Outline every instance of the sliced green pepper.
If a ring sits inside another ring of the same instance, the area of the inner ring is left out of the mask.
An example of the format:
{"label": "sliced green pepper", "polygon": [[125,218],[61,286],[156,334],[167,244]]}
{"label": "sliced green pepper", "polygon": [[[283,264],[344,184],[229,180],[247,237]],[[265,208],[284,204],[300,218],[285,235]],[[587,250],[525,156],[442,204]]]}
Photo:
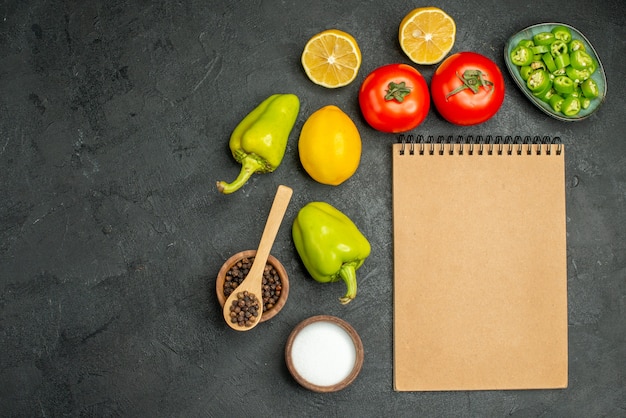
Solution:
{"label": "sliced green pepper", "polygon": [[581,103],[578,97],[570,95],[570,96],[566,97],[563,102],[561,108],[562,113],[568,116],[573,116],[579,113],[581,109]]}
{"label": "sliced green pepper", "polygon": [[567,43],[561,40],[557,40],[550,44],[550,53],[554,56],[555,56],[568,53],[568,48]]}
{"label": "sliced green pepper", "polygon": [[510,55],[511,61],[517,66],[525,66],[530,64],[533,60],[533,53],[529,47],[519,45],[513,49]]}
{"label": "sliced green pepper", "polygon": [[590,73],[589,70],[583,69],[585,70],[578,70],[570,66],[565,69],[566,73],[566,75],[570,78],[576,83],[581,83],[586,80],[590,77]]}
{"label": "sliced green pepper", "polygon": [[594,59],[592,59],[592,63],[587,70],[588,70],[590,75],[594,73],[596,70],[598,66],[598,62]]}
{"label": "sliced green pepper", "polygon": [[557,94],[555,94],[549,99],[549,103],[552,109],[556,112],[560,112],[561,110],[564,99],[563,97]]}
{"label": "sliced green pepper", "polygon": [[544,55],[543,53],[542,59],[546,66],[546,68],[550,73],[554,73],[557,69],[553,56],[549,53],[545,53]]}
{"label": "sliced green pepper", "polygon": [[565,95],[569,95],[574,91],[576,86],[573,80],[566,76],[557,76],[554,80],[553,85],[555,90],[560,94]]}
{"label": "sliced green pepper", "polygon": [[569,96],[574,96],[572,97],[580,98],[584,97],[584,96],[580,87],[577,84],[573,92],[570,93]]}
{"label": "sliced green pepper", "polygon": [[583,94],[586,98],[592,99],[598,97],[599,93],[599,88],[596,82],[592,78],[588,78],[588,79],[582,82],[580,86]]}
{"label": "sliced green pepper", "polygon": [[592,57],[586,52],[581,50],[577,50],[570,54],[570,63],[572,67],[579,70],[590,69],[594,64]]}
{"label": "sliced green pepper", "polygon": [[553,33],[549,32],[542,32],[533,36],[533,42],[537,45],[548,45],[552,43],[555,39],[555,35]]}
{"label": "sliced green pepper", "polygon": [[569,54],[561,54],[554,57],[555,63],[558,69],[565,68],[569,66],[570,64],[570,58]]}
{"label": "sliced green pepper", "polygon": [[530,48],[535,45],[534,44],[533,41],[529,39],[521,39],[523,40],[519,41],[517,46],[524,46]]}
{"label": "sliced green pepper", "polygon": [[563,41],[567,43],[571,41],[572,37],[571,32],[566,26],[559,25],[554,27],[551,31],[554,35],[557,40],[559,40]]}
{"label": "sliced green pepper", "polygon": [[547,88],[540,92],[534,92],[533,95],[542,101],[548,103],[552,96],[556,94],[556,92],[552,87],[550,84]]}
{"label": "sliced green pepper", "polygon": [[531,69],[534,70],[543,69],[545,70],[546,68],[545,63],[540,59],[538,60],[534,60],[530,65]]}
{"label": "sliced green pepper", "polygon": [[530,65],[526,65],[519,68],[521,78],[525,81],[527,80],[533,70],[531,66]]}
{"label": "sliced green pepper", "polygon": [[582,110],[583,109],[587,109],[591,104],[591,99],[584,97],[580,99],[581,103]]}
{"label": "sliced green pepper", "polygon": [[585,51],[586,51],[586,48],[584,44],[581,40],[573,39],[569,44],[569,49],[571,52],[580,50]]}
{"label": "sliced green pepper", "polygon": [[545,54],[543,53],[549,52],[549,45],[536,45],[530,48],[533,54],[538,55]]}
{"label": "sliced green pepper", "polygon": [[549,73],[543,69],[539,69],[532,72],[529,77],[527,81],[527,86],[533,93],[537,92],[538,93],[543,92],[547,89],[549,89],[552,83]]}

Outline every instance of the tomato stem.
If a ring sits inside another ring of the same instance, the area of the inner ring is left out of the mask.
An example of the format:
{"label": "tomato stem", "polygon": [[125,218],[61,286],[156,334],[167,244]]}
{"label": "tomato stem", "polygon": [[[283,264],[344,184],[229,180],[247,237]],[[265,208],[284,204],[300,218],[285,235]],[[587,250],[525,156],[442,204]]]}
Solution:
{"label": "tomato stem", "polygon": [[464,84],[453,90],[446,95],[446,100],[450,97],[464,90],[469,89],[475,94],[479,92],[482,85],[490,94],[493,90],[494,83],[488,80],[483,77],[483,73],[479,70],[466,70],[461,77],[457,72],[456,75]]}
{"label": "tomato stem", "polygon": [[389,101],[391,100],[395,100],[402,104],[404,99],[411,91],[411,87],[406,86],[406,83],[403,81],[399,83],[390,82],[386,91],[385,100]]}

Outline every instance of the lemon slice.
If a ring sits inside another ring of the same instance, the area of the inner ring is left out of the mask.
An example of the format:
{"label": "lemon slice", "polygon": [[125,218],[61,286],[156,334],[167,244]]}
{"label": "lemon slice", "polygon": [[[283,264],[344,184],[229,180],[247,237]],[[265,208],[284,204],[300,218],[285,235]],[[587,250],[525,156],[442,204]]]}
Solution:
{"label": "lemon slice", "polygon": [[418,64],[435,64],[441,61],[453,47],[456,35],[456,26],[455,22],[449,15],[439,8],[433,7],[421,7],[413,10],[405,16],[400,25],[399,30],[399,42],[402,49],[411,60]]}
{"label": "lemon slice", "polygon": [[355,39],[349,33],[334,29],[330,29],[317,34],[310,39],[305,46],[301,60],[307,76],[316,84],[329,88],[335,88],[347,85],[356,78],[361,62],[361,52]]}

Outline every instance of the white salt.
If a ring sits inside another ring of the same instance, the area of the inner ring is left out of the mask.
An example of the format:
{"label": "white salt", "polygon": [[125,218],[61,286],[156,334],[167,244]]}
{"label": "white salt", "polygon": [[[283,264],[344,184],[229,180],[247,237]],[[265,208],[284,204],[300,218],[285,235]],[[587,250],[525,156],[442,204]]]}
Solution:
{"label": "white salt", "polygon": [[354,343],[349,334],[340,326],[331,322],[320,321],[311,323],[303,328],[294,339],[291,350],[293,366],[300,376],[309,382],[318,386],[329,386],[339,383],[351,373],[356,362],[356,351]]}

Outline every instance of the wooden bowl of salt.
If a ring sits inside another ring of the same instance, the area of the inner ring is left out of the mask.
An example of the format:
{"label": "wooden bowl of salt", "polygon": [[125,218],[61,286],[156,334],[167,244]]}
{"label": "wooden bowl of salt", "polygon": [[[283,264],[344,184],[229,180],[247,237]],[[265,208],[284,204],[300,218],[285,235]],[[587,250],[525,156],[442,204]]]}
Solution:
{"label": "wooden bowl of salt", "polygon": [[326,315],[317,315],[304,320],[295,327],[289,336],[285,348],[285,360],[289,371],[295,380],[303,387],[316,392],[333,392],[341,390],[350,385],[357,377],[362,367],[364,356],[362,341],[353,327],[345,321],[337,317]]}

